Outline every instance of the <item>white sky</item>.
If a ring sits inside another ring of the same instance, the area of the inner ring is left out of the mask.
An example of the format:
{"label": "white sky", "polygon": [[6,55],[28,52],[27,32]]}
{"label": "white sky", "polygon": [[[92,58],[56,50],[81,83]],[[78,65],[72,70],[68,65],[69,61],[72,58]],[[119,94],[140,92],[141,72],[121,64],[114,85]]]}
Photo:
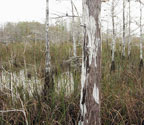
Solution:
{"label": "white sky", "polygon": [[[44,23],[45,19],[45,10],[46,0],[0,0],[0,24],[2,24],[7,22],[11,22],[28,21],[38,21]],[[70,13],[71,9],[70,2],[70,0],[58,0],[60,1],[53,0],[49,0],[50,2],[50,16],[52,17],[54,13],[60,14],[64,14],[63,15],[67,12]],[[81,0],[75,0],[75,3],[77,7],[81,12]],[[64,2],[59,2],[62,1]]]}
{"label": "white sky", "polygon": [[[4,24],[8,22],[12,22],[27,21],[38,21],[42,23],[46,22],[45,21],[45,12],[46,0],[0,0],[0,24]],[[50,2],[50,17],[52,17],[57,16],[54,14],[57,14],[63,16],[67,13],[66,12],[70,15],[71,15],[71,5],[70,0],[49,0]],[[107,3],[102,3],[102,7],[101,16],[105,20],[107,20],[107,16],[106,18],[105,15],[108,15],[109,28],[111,29],[112,28],[111,23],[111,5],[111,0]],[[116,9],[117,16],[116,22],[116,23],[120,24],[118,25],[119,27],[122,22],[122,4],[119,4]],[[139,8],[135,6],[139,5],[138,4],[134,2],[132,2],[132,6],[131,10],[133,18],[134,19],[138,18],[139,21]],[[82,0],[73,0],[78,10],[80,15],[81,15],[82,11]],[[102,24],[102,30],[106,30],[107,25],[105,21],[103,21]],[[122,30],[118,27],[117,27],[118,29],[116,30]],[[54,21],[50,20],[50,23]],[[106,12],[103,10],[106,9]],[[133,27],[137,27],[135,26],[133,25]],[[119,0],[117,1],[122,1],[120,0]],[[128,2],[127,5],[128,7]],[[120,14],[119,12],[120,10]],[[127,21],[127,18],[126,19]]]}

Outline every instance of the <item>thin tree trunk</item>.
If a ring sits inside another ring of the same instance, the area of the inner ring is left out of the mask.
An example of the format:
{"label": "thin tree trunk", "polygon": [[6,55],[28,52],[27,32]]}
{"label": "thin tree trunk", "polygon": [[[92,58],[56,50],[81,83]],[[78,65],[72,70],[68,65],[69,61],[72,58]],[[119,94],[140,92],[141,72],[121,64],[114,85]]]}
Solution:
{"label": "thin tree trunk", "polygon": [[143,66],[143,51],[142,48],[143,50],[142,39],[142,22],[141,24],[142,18],[142,9],[141,2],[139,2],[140,4],[140,62],[139,69],[140,71]]}
{"label": "thin tree trunk", "polygon": [[74,18],[74,8],[73,1],[71,0],[72,14],[72,34],[73,48],[73,54],[75,58],[77,54],[76,53],[76,44],[75,35],[75,31],[74,28],[75,30],[75,26],[74,23],[75,25]]}
{"label": "thin tree trunk", "polygon": [[45,66],[46,70],[45,68],[46,72],[50,72],[50,65],[51,65],[50,61],[50,57],[49,44],[49,38],[48,34],[49,30],[49,0],[46,0],[46,68]]}
{"label": "thin tree trunk", "polygon": [[46,52],[45,67],[45,77],[44,92],[44,96],[49,96],[46,94],[50,94],[50,92],[52,88],[53,84],[52,86],[53,83],[52,80],[51,65],[50,49],[49,38],[49,0],[46,0]]}
{"label": "thin tree trunk", "polygon": [[124,59],[125,55],[125,0],[123,0],[123,33],[122,46],[122,56]]}
{"label": "thin tree trunk", "polygon": [[131,2],[130,1],[132,0],[127,1],[129,2],[129,32],[128,45],[128,57],[130,57],[131,51]]}
{"label": "thin tree trunk", "polygon": [[107,20],[107,41],[106,39],[107,46],[107,50],[109,46],[109,25],[108,27],[109,23]]}
{"label": "thin tree trunk", "polygon": [[2,90],[2,65],[1,54],[0,55],[0,90]]}
{"label": "thin tree trunk", "polygon": [[115,17],[114,10],[114,0],[112,2],[112,11],[111,9],[112,13],[112,26],[113,30],[112,41],[112,60],[111,67],[111,71],[114,71],[115,69],[115,63],[114,59],[115,53],[115,24],[114,15]]}
{"label": "thin tree trunk", "polygon": [[83,54],[82,57],[82,66],[81,85],[81,94],[80,105],[81,111],[80,124],[83,125],[99,125],[101,124],[100,111],[100,88],[101,68],[101,43],[100,18],[101,4],[101,0],[90,0],[92,1],[87,0],[83,0],[84,20],[84,26],[85,30],[84,35]]}

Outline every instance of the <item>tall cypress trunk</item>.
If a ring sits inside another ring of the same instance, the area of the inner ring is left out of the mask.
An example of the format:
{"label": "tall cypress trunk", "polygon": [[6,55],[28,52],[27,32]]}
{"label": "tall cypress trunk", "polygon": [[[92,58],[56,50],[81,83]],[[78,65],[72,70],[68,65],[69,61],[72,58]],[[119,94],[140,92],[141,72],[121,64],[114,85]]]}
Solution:
{"label": "tall cypress trunk", "polygon": [[46,95],[51,93],[49,92],[53,90],[51,90],[53,85],[53,84],[52,80],[53,81],[52,77],[51,68],[51,63],[50,50],[49,35],[49,0],[46,0],[46,51],[45,66],[45,78],[44,91],[44,95],[45,97],[49,95]]}
{"label": "tall cypress trunk", "polygon": [[140,60],[139,69],[140,71],[143,66],[143,51],[142,38],[142,22],[141,24],[142,18],[142,9],[141,2],[139,2],[140,6]]}
{"label": "tall cypress trunk", "polygon": [[115,24],[114,15],[115,17],[114,10],[114,0],[112,2],[112,7],[111,11],[112,15],[112,26],[113,30],[112,34],[113,32],[112,37],[112,60],[111,67],[111,71],[114,71],[115,69],[115,63],[114,59],[115,53]]}
{"label": "tall cypress trunk", "polygon": [[130,1],[132,0],[127,1],[129,2],[129,32],[128,45],[128,57],[130,57],[131,51],[131,2]]}
{"label": "tall cypress trunk", "polygon": [[100,24],[101,26],[100,18],[101,4],[101,0],[83,0],[83,6],[84,26],[84,42],[83,46],[82,65],[81,84],[81,93],[80,104],[81,114],[80,121],[81,125],[99,125],[101,124],[100,111],[100,88],[101,68],[101,37]]}
{"label": "tall cypress trunk", "polygon": [[122,46],[122,56],[124,59],[125,55],[125,41],[126,43],[125,38],[125,0],[123,0],[123,33]]}
{"label": "tall cypress trunk", "polygon": [[107,37],[106,41],[107,45],[107,50],[109,46],[109,22],[107,20]]}
{"label": "tall cypress trunk", "polygon": [[2,90],[2,58],[0,53],[0,90]]}
{"label": "tall cypress trunk", "polygon": [[49,30],[49,0],[46,0],[46,67],[45,68],[46,72],[50,72],[50,65],[51,65],[50,60],[51,56],[50,58],[49,44],[49,35],[48,37],[49,33],[48,34]]}
{"label": "tall cypress trunk", "polygon": [[74,18],[74,8],[73,1],[71,0],[72,14],[72,34],[73,48],[73,54],[75,58],[77,54],[76,53],[76,45],[75,32],[75,27],[74,23],[75,25]]}

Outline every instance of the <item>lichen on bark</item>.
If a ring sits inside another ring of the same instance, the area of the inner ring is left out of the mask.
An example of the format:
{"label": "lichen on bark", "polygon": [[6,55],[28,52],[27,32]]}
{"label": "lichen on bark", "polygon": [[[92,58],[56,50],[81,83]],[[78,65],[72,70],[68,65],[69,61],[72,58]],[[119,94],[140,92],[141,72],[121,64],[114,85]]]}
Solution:
{"label": "lichen on bark", "polygon": [[83,3],[83,9],[84,15],[83,13],[84,25],[84,43],[83,47],[82,66],[81,85],[81,97],[80,101],[81,115],[81,123],[85,125],[99,125],[101,124],[100,117],[100,88],[101,68],[101,40],[100,21],[101,1],[99,0],[84,0]]}

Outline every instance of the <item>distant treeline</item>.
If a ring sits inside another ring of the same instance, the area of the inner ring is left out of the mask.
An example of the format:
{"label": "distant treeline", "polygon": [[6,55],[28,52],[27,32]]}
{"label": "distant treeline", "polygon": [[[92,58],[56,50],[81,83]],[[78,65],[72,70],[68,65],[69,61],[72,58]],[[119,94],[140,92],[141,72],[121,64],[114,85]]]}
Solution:
{"label": "distant treeline", "polygon": [[[0,42],[5,43],[12,42],[16,42],[33,41],[41,41],[45,40],[45,24],[42,24],[38,22],[20,22],[18,23],[8,23],[0,28]],[[63,42],[70,41],[71,39],[70,31],[68,31],[65,25],[61,24],[57,24],[57,25],[50,26],[49,33],[49,38],[51,42]]]}

